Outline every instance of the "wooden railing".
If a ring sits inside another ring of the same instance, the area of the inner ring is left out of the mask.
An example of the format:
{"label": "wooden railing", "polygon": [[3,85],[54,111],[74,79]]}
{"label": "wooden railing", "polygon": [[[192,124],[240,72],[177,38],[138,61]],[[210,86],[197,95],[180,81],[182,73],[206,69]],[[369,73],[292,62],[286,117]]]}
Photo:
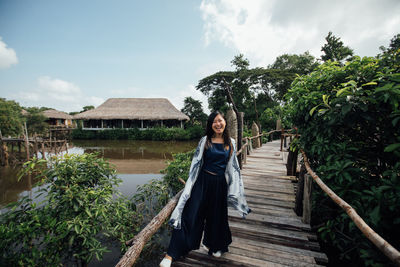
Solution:
{"label": "wooden railing", "polygon": [[[306,154],[304,150],[300,150],[304,163],[305,170],[301,170],[299,176],[299,184],[297,190],[295,209],[296,215],[302,215],[302,223],[310,223],[311,217],[311,197],[312,181],[314,180],[323,191],[339,206],[348,214],[350,218],[360,230],[365,237],[366,237],[381,251],[393,262],[398,266],[400,266],[400,252],[378,234],[368,225],[365,222],[357,213],[355,209],[342,199],[323,182],[320,178],[311,168]],[[283,139],[284,139],[288,136],[292,137],[292,134],[281,134],[281,148],[286,145]],[[289,168],[291,168],[288,160],[287,168],[290,173]],[[297,157],[297,153],[292,153],[292,157]],[[302,201],[302,206],[298,203]]]}
{"label": "wooden railing", "polygon": [[[139,257],[142,250],[147,241],[151,238],[153,234],[157,232],[157,231],[168,217],[169,217],[176,205],[183,190],[176,194],[160,212],[148,223],[146,227],[137,234],[133,239],[126,241],[126,245],[132,245],[126,252],[117,264],[116,267],[128,267],[132,266]],[[246,162],[247,155],[253,150],[252,143],[252,139],[260,138],[260,145],[262,140],[261,141],[262,136],[268,136],[273,133],[278,131],[274,130],[269,132],[260,134],[256,136],[243,138],[242,140],[245,141],[240,150],[235,153],[241,161]],[[184,181],[180,179],[181,183],[185,183]]]}

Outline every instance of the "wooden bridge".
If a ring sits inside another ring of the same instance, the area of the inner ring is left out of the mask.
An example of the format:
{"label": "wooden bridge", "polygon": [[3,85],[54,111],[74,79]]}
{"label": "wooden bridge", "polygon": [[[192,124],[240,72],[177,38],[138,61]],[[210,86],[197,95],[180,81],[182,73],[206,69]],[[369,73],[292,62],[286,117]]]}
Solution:
{"label": "wooden bridge", "polygon": [[174,262],[172,266],[314,266],[327,263],[327,256],[319,251],[319,246],[316,236],[311,230],[310,225],[302,223],[301,218],[296,215],[293,210],[295,201],[295,187],[292,181],[293,177],[286,176],[286,167],[280,147],[281,141],[274,141],[265,144],[251,153],[247,158],[247,163],[243,165],[242,174],[248,206],[253,210],[244,221],[234,210],[229,210],[229,221],[233,242],[229,247],[229,251],[218,258],[209,256],[203,248],[193,251],[182,260]]}
{"label": "wooden bridge", "polygon": [[[245,138],[246,142],[237,153],[242,169],[242,175],[247,201],[252,211],[244,220],[234,210],[228,210],[229,222],[233,241],[229,248],[229,252],[225,253],[219,258],[209,256],[204,248],[190,252],[185,258],[173,263],[173,266],[311,266],[327,265],[328,261],[327,256],[321,252],[316,235],[312,232],[309,223],[311,206],[310,199],[312,180],[338,205],[343,209],[363,234],[367,238],[380,250],[398,266],[400,266],[400,252],[398,251],[368,226],[352,207],[337,195],[314,173],[309,164],[308,159],[304,151],[300,149],[306,171],[302,169],[299,174],[299,189],[294,182],[296,176],[287,176],[287,173],[296,173],[297,152],[289,152],[289,158],[286,152],[281,152],[287,137],[297,136],[297,134],[287,134],[282,131],[280,141],[269,142],[254,151],[250,142],[254,141],[257,148],[262,135],[270,139],[272,133],[277,131],[272,131],[267,133]],[[143,230],[130,240],[126,241],[126,245],[132,245],[116,265],[118,267],[132,266],[139,256],[146,243],[170,215],[179,198],[181,191],[171,199],[168,203],[149,223]],[[297,212],[304,214],[302,218],[298,217],[294,211],[294,207]],[[301,213],[299,210],[299,204],[303,209]]]}

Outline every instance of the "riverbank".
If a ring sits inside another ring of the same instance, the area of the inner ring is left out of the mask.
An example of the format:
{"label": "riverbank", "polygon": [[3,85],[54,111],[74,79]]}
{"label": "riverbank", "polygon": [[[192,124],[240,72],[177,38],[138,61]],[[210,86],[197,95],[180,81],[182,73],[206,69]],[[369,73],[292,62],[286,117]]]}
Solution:
{"label": "riverbank", "polygon": [[71,133],[71,138],[81,140],[92,140],[96,139],[105,140],[149,140],[166,141],[175,140],[179,141],[199,139],[203,135],[204,129],[200,126],[196,125],[186,128],[176,128],[178,127],[168,128],[163,127],[144,129],[146,130],[140,130],[136,128],[128,129],[118,129],[96,130],[84,130],[80,128],[74,129]]}

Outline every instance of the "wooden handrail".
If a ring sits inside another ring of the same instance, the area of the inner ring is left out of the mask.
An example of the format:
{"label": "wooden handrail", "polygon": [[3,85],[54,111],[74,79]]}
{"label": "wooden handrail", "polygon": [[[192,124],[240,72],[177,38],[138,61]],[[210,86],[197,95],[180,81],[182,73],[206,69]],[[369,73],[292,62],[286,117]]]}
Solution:
{"label": "wooden handrail", "polygon": [[149,222],[145,228],[141,231],[132,239],[126,242],[132,243],[133,244],[126,252],[120,260],[116,266],[118,267],[122,267],[132,266],[135,262],[139,256],[143,248],[146,243],[151,237],[161,226],[164,222],[170,215],[175,207],[183,190],[179,191],[159,213]]}
{"label": "wooden handrail", "polygon": [[400,266],[400,252],[378,234],[369,226],[365,222],[349,204],[333,192],[314,172],[311,168],[308,160],[307,156],[303,150],[300,150],[302,154],[305,166],[308,172],[314,180],[327,195],[338,205],[345,211],[356,225],[367,238],[380,250],[391,260],[398,266]]}

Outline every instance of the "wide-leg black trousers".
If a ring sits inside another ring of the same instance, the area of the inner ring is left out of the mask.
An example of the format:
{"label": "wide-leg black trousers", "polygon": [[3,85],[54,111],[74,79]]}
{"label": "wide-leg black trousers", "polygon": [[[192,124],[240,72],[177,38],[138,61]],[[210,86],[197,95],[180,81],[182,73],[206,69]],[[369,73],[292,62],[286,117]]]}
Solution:
{"label": "wide-leg black trousers", "polygon": [[231,234],[228,223],[227,200],[227,183],[224,175],[214,175],[202,170],[199,175],[192,189],[191,196],[186,203],[182,214],[181,229],[173,229],[172,236],[167,254],[176,260],[185,255],[192,250],[199,249],[202,234],[204,229],[203,244],[209,248],[209,254],[217,251],[228,252],[228,246],[232,241]]}

